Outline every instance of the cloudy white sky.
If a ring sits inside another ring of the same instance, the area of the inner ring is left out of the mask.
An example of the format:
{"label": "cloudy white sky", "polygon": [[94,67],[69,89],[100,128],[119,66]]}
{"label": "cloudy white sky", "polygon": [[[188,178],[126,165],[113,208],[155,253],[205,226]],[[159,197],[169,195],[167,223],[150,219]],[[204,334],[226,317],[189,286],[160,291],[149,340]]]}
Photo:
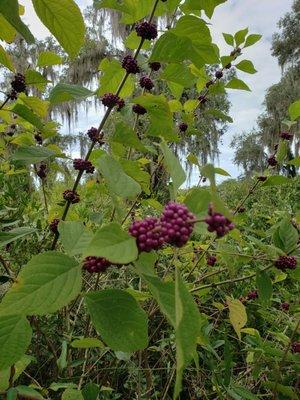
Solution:
{"label": "cloudy white sky", "polygon": [[[259,73],[252,75],[246,74],[239,71],[239,77],[245,80],[252,90],[251,92],[229,90],[229,96],[232,106],[230,114],[234,120],[224,138],[221,148],[220,166],[227,170],[234,177],[238,176],[240,172],[232,162],[233,155],[229,145],[234,134],[250,130],[255,124],[256,119],[263,109],[262,104],[265,92],[268,87],[280,80],[281,71],[277,64],[277,60],[272,57],[270,48],[272,35],[278,29],[276,25],[281,16],[290,10],[293,2],[292,0],[229,0],[217,8],[211,21],[214,40],[220,47],[222,54],[227,55],[229,49],[223,40],[222,32],[233,33],[248,26],[251,33],[258,33],[263,35],[262,40],[252,47],[245,49],[244,58],[252,60]],[[25,18],[35,36],[39,38],[45,37],[48,33],[36,17],[30,0],[20,0],[26,9]],[[99,116],[92,112],[86,117],[82,118],[74,128],[75,132],[85,130],[90,126],[99,123]],[[92,4],[92,0],[75,0],[82,7]]]}

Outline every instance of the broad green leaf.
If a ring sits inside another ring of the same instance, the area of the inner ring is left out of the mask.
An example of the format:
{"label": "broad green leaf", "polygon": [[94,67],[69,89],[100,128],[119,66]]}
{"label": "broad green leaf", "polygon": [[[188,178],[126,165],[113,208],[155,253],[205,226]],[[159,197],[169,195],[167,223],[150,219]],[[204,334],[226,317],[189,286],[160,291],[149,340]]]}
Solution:
{"label": "broad green leaf", "polygon": [[140,307],[135,299],[125,291],[117,289],[108,289],[103,291],[88,293],[85,296],[86,304],[94,326],[105,342],[112,350],[126,352],[130,353],[147,347],[148,343],[147,322],[147,315]]}
{"label": "broad green leaf", "polygon": [[135,161],[123,159],[120,162],[125,173],[133,179],[140,185],[142,189],[146,194],[150,195],[150,174],[144,170],[141,166],[138,161]]}
{"label": "broad green leaf", "polygon": [[199,103],[199,100],[194,99],[191,99],[187,100],[184,104],[184,109],[186,113],[190,113],[194,112],[194,110],[198,107]]}
{"label": "broad green leaf", "polygon": [[10,388],[7,392],[6,396],[7,400],[17,400],[18,394],[17,390],[15,389],[17,388]]}
{"label": "broad green leaf", "polygon": [[26,386],[22,385],[20,385],[15,388],[17,391],[20,398],[36,400],[43,400],[44,398],[39,392],[31,387]]}
{"label": "broad green leaf", "polygon": [[142,2],[139,0],[126,0],[125,2],[121,2],[118,0],[95,0],[95,8],[108,8],[116,10],[122,12],[122,17],[121,22],[125,24],[132,24],[150,14],[153,6],[153,0],[143,0]]}
{"label": "broad green leaf", "polygon": [[206,14],[209,18],[211,18],[213,14],[216,7],[221,4],[225,2],[227,0],[186,0],[184,4],[185,5],[181,7],[184,11],[188,12],[196,10],[204,10]]}
{"label": "broad green leaf", "polygon": [[190,211],[192,212],[198,217],[202,216],[207,214],[209,204],[211,201],[211,195],[209,190],[202,188],[193,188],[188,192],[184,202]]}
{"label": "broad green leaf", "polygon": [[234,89],[250,91],[252,90],[246,85],[246,83],[241,80],[237,78],[232,78],[226,85],[225,87],[228,89]]}
{"label": "broad green leaf", "polygon": [[178,100],[171,100],[168,102],[171,112],[178,112],[182,111],[182,105],[180,101]]}
{"label": "broad green leaf", "polygon": [[252,74],[256,73],[257,71],[254,66],[252,62],[249,60],[243,60],[234,66],[238,69],[242,71],[247,73]]}
{"label": "broad green leaf", "polygon": [[192,87],[195,83],[197,79],[190,71],[190,70],[187,66],[183,64],[178,64],[172,63],[168,65],[167,66],[160,75],[160,78],[164,80],[176,83],[183,86],[183,87],[188,88]]}
{"label": "broad green leaf", "polygon": [[214,169],[215,173],[216,174],[224,176],[231,176],[228,172],[223,169],[219,167],[215,167]]}
{"label": "broad green leaf", "polygon": [[2,14],[0,14],[0,39],[8,43],[12,43],[14,40],[17,33],[17,32],[13,26],[4,18]]}
{"label": "broad green leaf", "polygon": [[292,103],[289,107],[289,113],[290,117],[293,121],[299,118],[300,116],[300,100],[295,101],[297,102]]}
{"label": "broad green leaf", "polygon": [[70,345],[74,348],[86,348],[84,349],[91,348],[104,348],[104,346],[102,342],[99,339],[95,338],[84,338],[82,339],[77,339],[72,341]]}
{"label": "broad green leaf", "polygon": [[111,141],[125,145],[125,146],[133,148],[141,152],[148,152],[147,148],[144,146],[142,142],[132,128],[132,127],[125,123],[125,122],[122,121],[117,123],[116,122],[115,131],[111,139]]}
{"label": "broad green leaf", "polygon": [[246,37],[248,33],[248,28],[244,28],[246,29],[243,29],[237,32],[236,33],[234,36],[235,41],[236,45],[237,46],[238,46],[243,43],[244,43]]}
{"label": "broad green leaf", "polygon": [[300,167],[300,156],[297,157],[289,161],[288,164],[295,165],[296,167]]}
{"label": "broad green leaf", "polygon": [[186,178],[186,175],[182,167],[180,162],[173,152],[172,151],[167,145],[165,141],[162,141],[160,144],[161,149],[163,153],[164,158],[163,161],[166,168],[171,177],[173,185],[172,191],[174,199],[176,196],[177,190],[179,189],[181,185],[185,182]]}
{"label": "broad green leaf", "polygon": [[97,165],[106,182],[108,187],[111,192],[123,198],[133,198],[141,193],[141,186],[133,179],[125,173],[120,163],[112,157],[108,155],[104,155],[97,160]]}
{"label": "broad green leaf", "polygon": [[232,123],[233,121],[233,119],[232,118],[221,111],[217,109],[206,109],[205,112],[205,114],[215,116],[213,117],[217,117],[216,118],[226,122]]}
{"label": "broad green leaf", "polygon": [[79,52],[84,43],[85,33],[85,28],[83,18],[81,14],[80,9],[73,0],[51,0],[50,2],[47,0],[32,0],[35,11],[42,22],[55,37],[63,48],[71,58],[75,58]]}
{"label": "broad green leaf", "polygon": [[59,238],[65,250],[68,255],[73,256],[83,253],[86,249],[92,239],[93,235],[84,225],[82,221],[61,221],[58,226]]}
{"label": "broad green leaf", "polygon": [[259,41],[262,37],[262,35],[258,34],[250,34],[246,39],[244,46],[244,48],[247,47],[254,45],[255,43]]}
{"label": "broad green leaf", "polygon": [[[134,50],[138,48],[139,47],[141,42],[141,38],[139,37],[135,31],[132,31],[127,37],[125,41],[125,46],[130,49]],[[142,49],[146,50],[150,48],[151,44],[150,41],[146,40],[143,42]]]}
{"label": "broad green leaf", "polygon": [[83,396],[80,390],[75,389],[71,388],[67,388],[62,395],[61,399],[64,400],[84,400]]}
{"label": "broad green leaf", "polygon": [[19,11],[19,5],[17,0],[1,0],[0,3],[0,12],[6,21],[18,31],[24,38],[29,44],[34,43],[34,38],[27,26],[24,24],[20,18]]}
{"label": "broad green leaf", "polygon": [[0,64],[4,65],[7,68],[13,72],[15,71],[15,69],[10,56],[0,44]]}
{"label": "broad green leaf", "polygon": [[36,232],[36,229],[28,227],[18,227],[20,228],[15,228],[9,231],[1,232],[0,233],[0,248],[5,246],[10,243],[15,241],[21,238]]}
{"label": "broad green leaf", "polygon": [[224,38],[226,43],[231,46],[234,46],[234,38],[232,34],[224,33],[223,32],[223,36]]}
{"label": "broad green leaf", "polygon": [[[0,355],[0,370],[3,370],[11,366],[21,359],[28,347],[31,341],[32,331],[29,323],[24,316],[16,315],[0,315],[0,346],[1,350]],[[14,310],[15,313],[19,312],[17,306]]]}
{"label": "broad green leaf", "polygon": [[20,93],[18,97],[19,99],[35,113],[40,117],[42,118],[46,118],[48,114],[48,111],[50,103],[37,97],[33,96],[28,96],[23,93]]}
{"label": "broad green leaf", "polygon": [[52,89],[49,95],[49,100],[51,104],[57,104],[68,101],[76,100],[80,101],[85,99],[88,97],[92,96],[94,93],[88,89],[83,87],[79,85],[72,85],[63,83],[59,83]]}
{"label": "broad green leaf", "polygon": [[299,239],[299,235],[297,230],[292,224],[288,218],[284,218],[286,219],[283,219],[279,226],[278,231],[279,236],[282,243],[282,247],[280,247],[285,253],[289,253],[293,251],[296,247]]}
{"label": "broad green leaf", "polygon": [[250,392],[249,390],[243,387],[236,385],[232,385],[231,387],[238,396],[239,399],[248,400],[259,400],[259,397],[258,397]]}
{"label": "broad green leaf", "polygon": [[38,129],[38,130],[43,131],[44,127],[44,125],[39,116],[37,115],[32,111],[25,105],[21,104],[17,104],[13,107],[12,112],[16,114],[25,120]]}
{"label": "broad green leaf", "polygon": [[58,252],[49,251],[35,256],[21,270],[16,281],[4,297],[0,305],[0,315],[6,315],[18,313],[26,315],[44,315],[53,313],[66,305],[78,295],[81,289],[81,267],[76,260]]}
{"label": "broad green leaf", "polygon": [[176,348],[176,379],[174,391],[174,399],[178,399],[182,385],[182,377],[184,369],[193,359],[197,360],[197,354],[196,350],[197,346],[197,339],[201,332],[201,322],[199,310],[192,296],[185,285],[180,274],[178,266],[176,269],[175,294],[175,315],[176,321],[175,326]]}
{"label": "broad green leaf", "polygon": [[246,325],[247,321],[247,315],[245,307],[241,301],[237,299],[233,299],[227,296],[226,295],[226,300],[228,305],[229,311],[229,318],[232,325],[236,333],[240,340],[241,340],[241,329]]}
{"label": "broad green leaf", "polygon": [[278,148],[276,154],[276,159],[278,163],[282,163],[286,158],[289,146],[289,145],[286,140],[280,140]]}
{"label": "broad green leaf", "polygon": [[[120,84],[124,77],[125,72],[121,65],[119,61],[114,59],[110,60],[105,57],[101,62],[99,68],[101,72],[100,82],[100,86],[97,92],[98,95],[101,96],[106,93],[113,93],[117,92]],[[120,97],[128,97],[132,95],[134,88],[134,80],[132,76],[129,76],[126,81],[120,93]]]}
{"label": "broad green leaf", "polygon": [[256,275],[256,282],[258,291],[259,301],[264,305],[268,306],[270,303],[273,291],[272,281],[268,274],[264,271],[258,271]]}
{"label": "broad green leaf", "polygon": [[85,256],[92,256],[105,257],[110,261],[114,263],[121,264],[127,264],[135,260],[138,256],[138,252],[135,239],[126,232],[123,231],[120,226],[116,223],[112,223],[100,228],[96,233],[85,252]]}
{"label": "broad green leaf", "polygon": [[56,392],[61,389],[74,388],[78,387],[77,386],[76,384],[67,382],[54,382],[49,386],[49,390],[50,389]]}
{"label": "broad green leaf", "polygon": [[279,175],[273,175],[275,176],[271,176],[261,185],[264,186],[272,186],[288,184],[292,183],[292,180],[286,177]]}
{"label": "broad green leaf", "polygon": [[44,91],[46,87],[47,83],[49,83],[50,82],[37,71],[33,70],[27,70],[25,73],[25,80],[27,85],[30,86],[34,86],[40,91]]}
{"label": "broad green leaf", "polygon": [[274,390],[274,389],[276,385],[276,391],[282,394],[286,397],[292,400],[299,400],[299,397],[296,392],[294,388],[290,386],[283,385],[277,382],[268,381],[262,383],[264,387]]}
{"label": "broad green leaf", "polygon": [[53,52],[49,51],[44,51],[39,54],[39,57],[37,62],[37,66],[40,67],[48,66],[59,65],[63,63],[63,58]]}
{"label": "broad green leaf", "polygon": [[55,154],[53,151],[41,146],[22,146],[24,147],[19,147],[12,156],[12,160],[17,161],[21,161],[26,164],[33,164],[38,163],[47,159],[54,156]]}
{"label": "broad green leaf", "polygon": [[87,383],[82,390],[82,393],[84,400],[97,400],[100,390],[99,386],[94,383]]}

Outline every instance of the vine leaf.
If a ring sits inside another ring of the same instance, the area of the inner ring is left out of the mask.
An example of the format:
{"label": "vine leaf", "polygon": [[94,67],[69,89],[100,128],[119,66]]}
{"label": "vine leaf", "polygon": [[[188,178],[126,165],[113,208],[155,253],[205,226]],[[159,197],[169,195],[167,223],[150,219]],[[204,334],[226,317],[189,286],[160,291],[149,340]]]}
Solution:
{"label": "vine leaf", "polygon": [[236,333],[240,340],[241,340],[241,329],[246,325],[247,321],[247,315],[245,307],[241,301],[237,299],[233,299],[229,297],[225,297],[228,305],[229,311],[229,318],[232,325]]}

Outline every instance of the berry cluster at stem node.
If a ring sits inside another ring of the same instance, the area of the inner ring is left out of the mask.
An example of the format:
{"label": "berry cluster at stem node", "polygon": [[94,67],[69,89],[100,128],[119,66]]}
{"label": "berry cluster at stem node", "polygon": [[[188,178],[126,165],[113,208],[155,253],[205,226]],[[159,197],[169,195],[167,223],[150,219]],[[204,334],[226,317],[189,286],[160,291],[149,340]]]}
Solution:
{"label": "berry cluster at stem node", "polygon": [[185,123],[180,123],[179,126],[179,131],[182,132],[186,132],[188,128],[188,125]]}
{"label": "berry cluster at stem node", "polygon": [[157,62],[151,62],[150,61],[149,66],[151,70],[156,72],[160,70],[161,66],[161,63]]}
{"label": "berry cluster at stem node", "polygon": [[58,225],[60,221],[61,220],[56,218],[54,219],[53,219],[51,223],[49,225],[49,229],[50,229],[52,233],[57,234],[58,234]]}
{"label": "berry cluster at stem node", "polygon": [[275,267],[283,271],[288,269],[292,269],[292,270],[296,269],[297,263],[297,258],[293,256],[279,256],[275,263],[274,262]]}
{"label": "berry cluster at stem node", "polygon": [[215,83],[211,80],[206,83],[206,88],[208,88],[214,84]]}
{"label": "berry cluster at stem node", "polygon": [[158,34],[157,30],[157,26],[153,23],[146,21],[145,21],[136,25],[135,29],[138,36],[144,39],[148,40],[152,40],[156,38]]}
{"label": "berry cluster at stem node", "polygon": [[275,167],[278,163],[276,159],[275,155],[272,155],[268,158],[268,162],[269,166]]}
{"label": "berry cluster at stem node", "polygon": [[216,212],[214,212],[213,207],[210,203],[209,207],[208,212],[209,217],[205,218],[205,222],[208,224],[208,228],[207,228],[209,232],[215,232],[218,238],[222,237],[227,234],[230,230],[233,230],[235,226],[230,220],[220,213]]}
{"label": "berry cluster at stem node", "polygon": [[95,143],[103,144],[103,132],[99,132],[97,128],[93,127],[91,127],[87,132],[87,134],[90,140]]}
{"label": "berry cluster at stem node", "polygon": [[41,134],[39,133],[38,133],[34,135],[34,137],[36,141],[39,145],[42,145],[43,143],[43,139]]}
{"label": "berry cluster at stem node", "polygon": [[37,170],[37,174],[40,179],[45,179],[47,175],[47,165],[45,163],[41,163],[39,169]]}
{"label": "berry cluster at stem node", "polygon": [[207,260],[207,265],[209,266],[213,266],[215,265],[217,261],[217,257],[212,255],[208,257]]}
{"label": "berry cluster at stem node", "polygon": [[133,112],[139,115],[143,115],[147,113],[147,110],[142,106],[138,104],[134,104],[132,108]]}
{"label": "berry cluster at stem node", "polygon": [[26,92],[26,89],[25,76],[19,73],[15,75],[13,80],[11,82],[11,86],[14,92],[18,93],[25,92]]}
{"label": "berry cluster at stem node", "polygon": [[258,298],[258,292],[257,290],[253,290],[249,292],[247,296],[247,299],[250,300],[254,300]]}
{"label": "berry cluster at stem node", "polygon": [[238,209],[238,213],[244,213],[246,209],[244,209],[246,208],[242,206]]}
{"label": "berry cluster at stem node", "polygon": [[117,104],[118,108],[117,106],[117,111],[121,111],[125,106],[125,102],[124,99],[119,99],[118,103]]}
{"label": "berry cluster at stem node", "polygon": [[141,87],[149,91],[154,88],[154,84],[150,77],[146,76],[144,76],[142,77],[141,78],[139,82]]}
{"label": "berry cluster at stem node", "polygon": [[153,217],[148,217],[140,221],[134,221],[129,228],[129,232],[132,236],[136,238],[137,246],[140,251],[150,252],[152,250],[156,250],[160,248],[164,243],[164,239],[162,236],[160,223],[158,219]]}
{"label": "berry cluster at stem node", "polygon": [[74,169],[83,172],[90,173],[90,174],[94,173],[95,168],[91,162],[87,160],[81,159],[74,159],[73,161],[73,165]]}
{"label": "berry cluster at stem node", "polygon": [[126,71],[129,74],[136,74],[140,72],[140,68],[139,67],[136,59],[129,55],[128,55],[124,57],[122,62],[122,66]]}
{"label": "berry cluster at stem node", "polygon": [[267,180],[267,177],[265,176],[257,176],[257,180],[263,182]]}
{"label": "berry cluster at stem node", "polygon": [[291,348],[293,353],[300,353],[300,342],[294,342],[293,344],[292,342]]}
{"label": "berry cluster at stem node", "polygon": [[112,93],[108,93],[104,94],[101,100],[103,105],[109,108],[113,108],[113,107],[117,106],[120,100],[119,96],[116,95]]}
{"label": "berry cluster at stem node", "polygon": [[289,310],[290,306],[288,302],[285,302],[281,303],[280,307],[282,310],[287,311]]}
{"label": "berry cluster at stem node", "polygon": [[90,273],[98,273],[105,272],[108,267],[112,265],[112,263],[108,260],[107,259],[102,257],[89,256],[84,259],[83,264],[83,269],[87,270]]}
{"label": "berry cluster at stem node", "polygon": [[80,202],[80,197],[78,193],[70,189],[68,189],[63,192],[63,196],[64,200],[65,200],[70,203],[75,204]]}
{"label": "berry cluster at stem node", "polygon": [[223,77],[223,73],[222,70],[218,70],[217,72],[216,70],[215,76],[217,79],[221,79]]}
{"label": "berry cluster at stem node", "polygon": [[198,98],[198,99],[200,103],[200,104],[204,104],[208,101],[207,100],[206,96],[202,95],[201,94]]}
{"label": "berry cluster at stem node", "polygon": [[292,140],[293,138],[293,134],[288,132],[281,132],[279,136],[281,136],[279,137],[285,140]]}

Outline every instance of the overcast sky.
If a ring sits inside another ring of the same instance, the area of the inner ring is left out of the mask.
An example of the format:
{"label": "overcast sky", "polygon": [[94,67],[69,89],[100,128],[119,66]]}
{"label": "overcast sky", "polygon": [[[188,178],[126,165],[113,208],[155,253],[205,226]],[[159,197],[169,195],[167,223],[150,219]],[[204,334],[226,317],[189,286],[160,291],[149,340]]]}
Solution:
{"label": "overcast sky", "polygon": [[[232,105],[230,113],[234,120],[224,138],[221,148],[220,166],[227,170],[234,178],[241,173],[232,162],[233,155],[229,145],[234,134],[250,130],[255,124],[256,119],[263,109],[262,104],[265,92],[268,87],[280,80],[281,71],[277,64],[277,60],[271,56],[271,42],[272,34],[278,30],[277,23],[281,16],[290,10],[293,2],[292,0],[229,0],[217,8],[211,21],[214,41],[220,48],[223,55],[228,54],[229,47],[224,42],[221,32],[233,33],[248,26],[250,33],[258,33],[263,35],[262,40],[252,47],[246,49],[243,58],[252,60],[259,73],[252,75],[238,71],[238,76],[250,86],[252,92],[229,90],[229,98]],[[20,0],[26,9],[25,18],[35,36],[39,38],[45,37],[48,33],[47,29],[41,24],[35,15],[30,0]],[[75,132],[85,130],[92,125],[97,125],[99,121],[99,116],[92,112],[86,118],[82,118],[75,127]],[[92,0],[75,0],[82,7],[92,4]]]}

